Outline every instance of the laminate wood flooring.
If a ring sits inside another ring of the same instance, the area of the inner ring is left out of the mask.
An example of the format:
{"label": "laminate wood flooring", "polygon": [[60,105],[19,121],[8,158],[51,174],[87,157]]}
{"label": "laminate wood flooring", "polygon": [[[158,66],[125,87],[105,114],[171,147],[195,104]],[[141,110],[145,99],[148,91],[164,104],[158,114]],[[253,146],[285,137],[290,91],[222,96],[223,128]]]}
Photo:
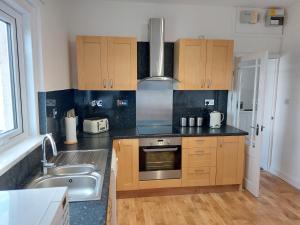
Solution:
{"label": "laminate wood flooring", "polygon": [[238,192],[214,193],[186,195],[167,196],[120,199],[117,200],[118,206],[118,225],[251,225],[300,225],[300,191],[292,187],[282,180],[266,172],[262,172],[261,179],[261,196],[258,198],[253,197],[249,192],[245,191]]}

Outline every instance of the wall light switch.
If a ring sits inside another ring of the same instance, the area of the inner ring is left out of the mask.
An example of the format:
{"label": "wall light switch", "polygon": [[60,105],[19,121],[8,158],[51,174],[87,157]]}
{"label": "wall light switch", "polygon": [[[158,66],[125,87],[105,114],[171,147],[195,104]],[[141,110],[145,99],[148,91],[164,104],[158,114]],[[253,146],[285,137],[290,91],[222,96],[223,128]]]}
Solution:
{"label": "wall light switch", "polygon": [[205,99],[205,105],[208,106],[214,106],[215,105],[214,100],[215,99]]}

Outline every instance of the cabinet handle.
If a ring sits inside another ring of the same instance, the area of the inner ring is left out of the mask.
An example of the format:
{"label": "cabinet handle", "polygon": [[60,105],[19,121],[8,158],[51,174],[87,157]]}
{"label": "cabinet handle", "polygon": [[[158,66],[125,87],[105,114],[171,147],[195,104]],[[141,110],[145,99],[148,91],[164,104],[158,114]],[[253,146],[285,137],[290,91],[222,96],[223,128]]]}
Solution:
{"label": "cabinet handle", "polygon": [[207,174],[210,172],[203,170],[199,169],[195,169],[194,172],[194,173],[203,174]]}
{"label": "cabinet handle", "polygon": [[105,89],[107,85],[106,84],[106,79],[103,79],[103,86]]}
{"label": "cabinet handle", "polygon": [[207,86],[207,88],[210,88],[212,84],[212,80],[210,79],[208,79]]}
{"label": "cabinet handle", "polygon": [[198,154],[204,154],[206,152],[202,150],[198,150],[200,151],[196,151],[193,153]]}
{"label": "cabinet handle", "polygon": [[205,79],[201,80],[201,88],[204,88],[205,84],[205,80],[203,80]]}
{"label": "cabinet handle", "polygon": [[113,88],[113,83],[112,79],[109,79],[109,84],[110,88]]}

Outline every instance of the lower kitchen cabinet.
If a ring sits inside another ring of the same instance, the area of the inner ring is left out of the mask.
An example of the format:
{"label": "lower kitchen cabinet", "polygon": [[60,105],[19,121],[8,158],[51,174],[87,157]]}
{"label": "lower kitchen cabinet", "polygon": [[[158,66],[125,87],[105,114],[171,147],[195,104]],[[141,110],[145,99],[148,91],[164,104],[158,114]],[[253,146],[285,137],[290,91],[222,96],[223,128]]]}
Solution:
{"label": "lower kitchen cabinet", "polygon": [[217,137],[188,137],[182,139],[182,186],[206,186],[215,185],[216,169],[216,155],[217,141]]}
{"label": "lower kitchen cabinet", "polygon": [[131,190],[135,190],[138,189],[138,172],[139,168],[138,155],[138,140],[136,139],[123,139],[119,140],[115,140],[113,144],[115,151],[116,151],[118,168],[117,173],[117,191]]}
{"label": "lower kitchen cabinet", "polygon": [[225,137],[187,137],[182,139],[182,186],[200,186],[223,185],[227,185],[242,184],[244,173],[244,168],[245,136],[227,136]]}
{"label": "lower kitchen cabinet", "polygon": [[139,139],[127,139],[115,140],[113,144],[117,157],[118,170],[117,175],[117,191],[124,191],[150,189],[164,188],[208,186],[223,185],[238,185],[242,184],[244,173],[245,136],[218,136],[214,137],[182,137],[182,175],[181,179],[152,180],[148,181],[139,181]]}
{"label": "lower kitchen cabinet", "polygon": [[217,158],[217,168],[216,181],[216,185],[225,185],[238,184],[242,184],[244,175],[244,166],[245,144],[245,136],[233,136],[231,137],[218,137]]}

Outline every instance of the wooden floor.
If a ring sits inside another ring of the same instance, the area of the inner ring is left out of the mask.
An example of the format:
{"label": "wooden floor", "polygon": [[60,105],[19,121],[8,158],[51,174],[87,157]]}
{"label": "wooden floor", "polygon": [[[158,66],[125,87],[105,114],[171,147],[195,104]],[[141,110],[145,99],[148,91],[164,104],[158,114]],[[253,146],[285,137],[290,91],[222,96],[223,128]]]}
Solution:
{"label": "wooden floor", "polygon": [[261,178],[261,198],[254,198],[248,191],[205,194],[156,197],[121,199],[118,200],[118,225],[212,225],[249,225],[300,225],[300,192],[280,179],[267,173],[263,172]]}

